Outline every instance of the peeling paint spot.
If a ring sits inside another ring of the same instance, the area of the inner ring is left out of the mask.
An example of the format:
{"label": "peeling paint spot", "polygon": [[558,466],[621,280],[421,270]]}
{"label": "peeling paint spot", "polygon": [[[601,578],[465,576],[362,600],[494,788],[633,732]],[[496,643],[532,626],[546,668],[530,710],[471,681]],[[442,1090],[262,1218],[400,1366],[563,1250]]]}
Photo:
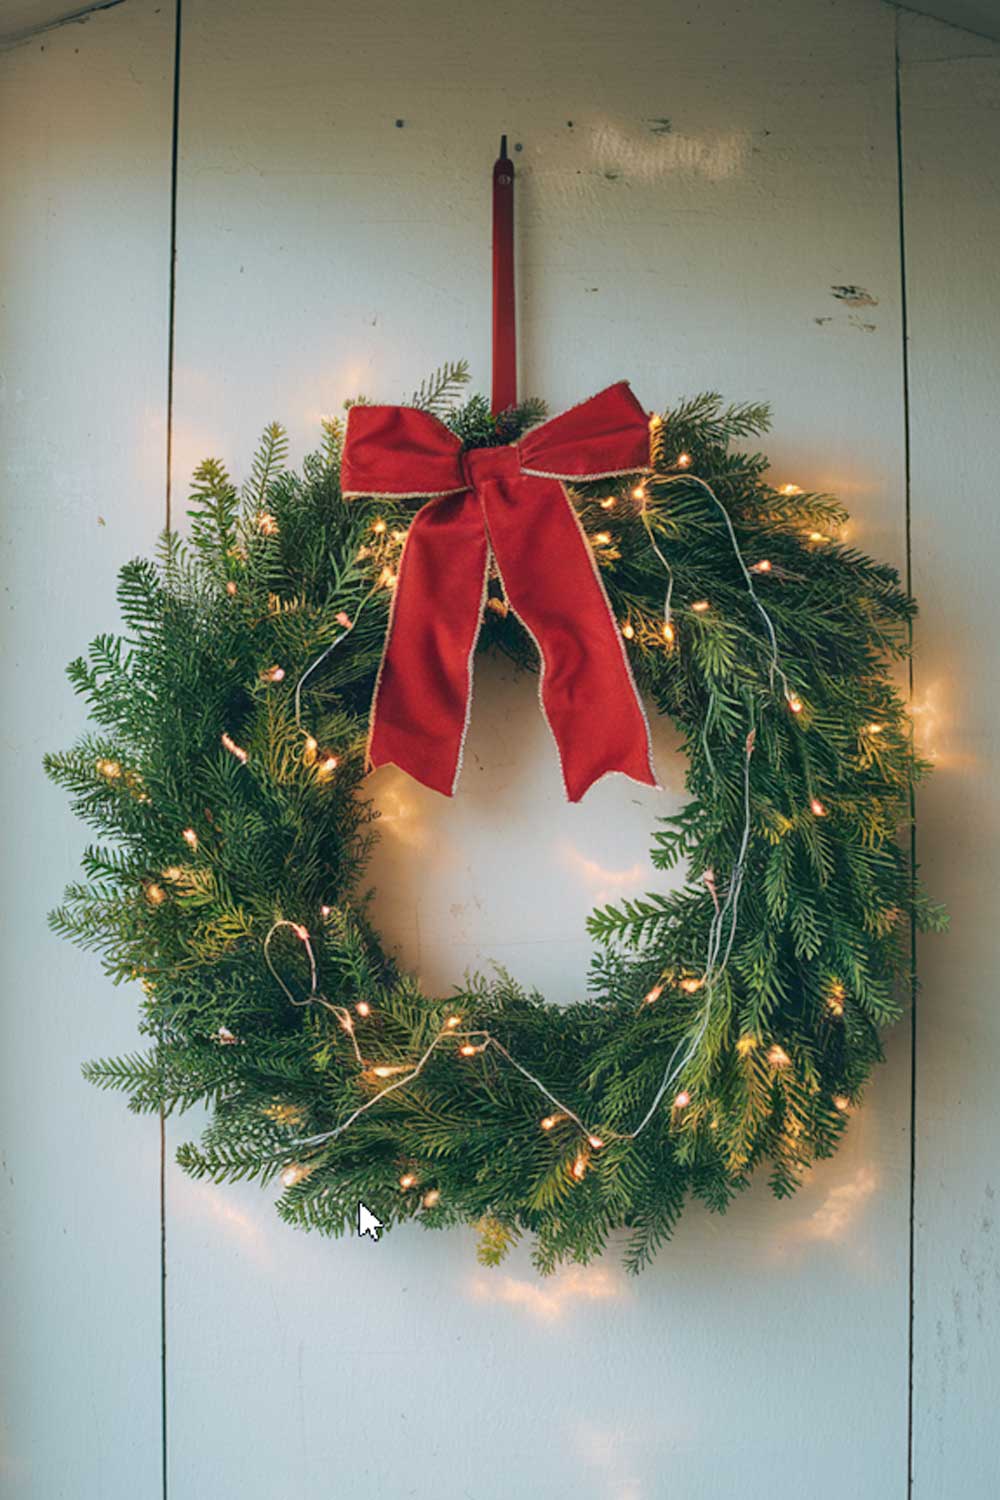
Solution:
{"label": "peeling paint spot", "polygon": [[833,296],[847,305],[853,307],[872,307],[878,305],[878,299],[862,287],[855,285],[832,285],[830,290]]}
{"label": "peeling paint spot", "polygon": [[657,117],[647,121],[648,127],[651,133],[655,135],[666,135],[672,133],[672,123],[669,117]]}
{"label": "peeling paint spot", "polygon": [[833,321],[832,315],[828,316],[816,317],[813,320],[817,325],[822,326],[829,324]]}
{"label": "peeling paint spot", "polygon": [[851,316],[848,321],[851,326],[856,328],[860,331],[869,332],[876,331],[877,325],[873,323],[867,322],[855,316]]}

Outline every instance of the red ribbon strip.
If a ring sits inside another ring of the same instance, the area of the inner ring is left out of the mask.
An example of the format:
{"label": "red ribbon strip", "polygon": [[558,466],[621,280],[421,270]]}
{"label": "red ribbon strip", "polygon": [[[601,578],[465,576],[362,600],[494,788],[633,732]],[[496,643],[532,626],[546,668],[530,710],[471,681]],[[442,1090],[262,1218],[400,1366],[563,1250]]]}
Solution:
{"label": "red ribbon strip", "polygon": [[613,770],[655,787],[647,724],[632,678],[623,643],[590,548],[562,481],[584,481],[645,470],[648,464],[648,418],[626,382],[621,382],[527,433],[517,445],[462,451],[460,440],[431,414],[408,407],[356,405],[350,409],[342,465],[343,495],[428,499],[408,528],[372,710],[368,757],[371,769],[393,762],[423,784],[448,796],[455,792],[470,707],[473,656],[482,619],[491,553],[510,606],[535,640],[542,662],[540,698],[560,756],[567,797],[575,803],[597,779]]}

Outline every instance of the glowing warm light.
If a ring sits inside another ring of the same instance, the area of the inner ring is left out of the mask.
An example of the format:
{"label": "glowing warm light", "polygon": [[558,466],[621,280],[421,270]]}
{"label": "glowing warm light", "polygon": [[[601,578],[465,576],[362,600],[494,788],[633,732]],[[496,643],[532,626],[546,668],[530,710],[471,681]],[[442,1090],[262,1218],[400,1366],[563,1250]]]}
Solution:
{"label": "glowing warm light", "polygon": [[802,493],[801,487],[795,484],[789,483],[780,487],[779,493],[788,496],[794,496]]}
{"label": "glowing warm light", "polygon": [[772,562],[767,559],[763,559],[751,565],[750,572],[764,575],[772,571]]}
{"label": "glowing warm light", "polygon": [[635,634],[635,630],[631,623],[625,622],[621,627],[622,634],[625,638],[630,640],[634,638]]}
{"label": "glowing warm light", "polygon": [[237,586],[236,582],[230,580],[225,584],[226,592],[229,596],[234,596],[237,592]]}
{"label": "glowing warm light", "polygon": [[483,1049],[470,1043],[465,1043],[458,1049],[461,1056],[466,1057],[470,1057],[475,1055]]}
{"label": "glowing warm light", "polygon": [[185,842],[193,849],[198,848],[198,837],[196,831],[192,828],[188,827],[183,830],[182,835]]}
{"label": "glowing warm light", "polygon": [[612,540],[611,533],[604,531],[595,534],[593,540],[596,545],[603,546],[608,546]]}
{"label": "glowing warm light", "polygon": [[790,1062],[790,1058],[783,1048],[778,1045],[774,1045],[769,1050],[767,1055],[769,1061],[773,1067],[780,1068],[788,1066]]}
{"label": "glowing warm light", "polygon": [[100,758],[95,762],[95,768],[99,774],[111,780],[116,779],[121,775],[122,770],[120,762],[116,760]]}
{"label": "glowing warm light", "polygon": [[399,1185],[405,1191],[411,1189],[416,1185],[417,1179],[415,1174],[409,1172],[403,1174],[399,1179]]}
{"label": "glowing warm light", "polygon": [[282,1170],[281,1177],[281,1181],[285,1187],[291,1187],[301,1180],[306,1174],[306,1168],[294,1162]]}
{"label": "glowing warm light", "polygon": [[221,742],[224,748],[242,763],[246,763],[248,759],[248,755],[247,751],[238,745],[227,732],[223,732],[221,736]]}
{"label": "glowing warm light", "polygon": [[662,417],[656,413],[651,413],[649,419],[649,424],[650,428],[656,428],[662,424]]}
{"label": "glowing warm light", "polygon": [[808,535],[808,539],[814,543],[819,543],[827,541],[828,539],[826,535],[818,531],[811,531]]}
{"label": "glowing warm light", "polygon": [[320,908],[320,914],[323,919],[327,919],[331,915],[332,909],[329,905],[322,905]]}
{"label": "glowing warm light", "polygon": [[461,1024],[461,1017],[457,1014],[452,1014],[445,1018],[445,1027],[449,1029],[453,1029]]}
{"label": "glowing warm light", "polygon": [[296,936],[303,941],[308,941],[310,936],[308,930],[304,925],[292,923],[292,926]]}
{"label": "glowing warm light", "polygon": [[744,1034],[737,1040],[736,1047],[737,1051],[741,1056],[745,1056],[757,1046],[757,1038],[751,1034]]}
{"label": "glowing warm light", "polygon": [[166,893],[160,886],[155,883],[150,883],[145,888],[145,896],[150,905],[156,906],[160,905],[166,898]]}
{"label": "glowing warm light", "polygon": [[163,869],[162,874],[163,878],[171,882],[179,880],[183,878],[183,872],[181,868],[177,866],[170,866]]}
{"label": "glowing warm light", "polygon": [[386,566],[382,571],[379,578],[379,584],[387,588],[391,588],[395,587],[397,580],[397,575],[390,567]]}
{"label": "glowing warm light", "polygon": [[663,992],[663,986],[659,984],[655,986],[645,995],[643,1004],[652,1004],[660,998]]}
{"label": "glowing warm light", "polygon": [[540,1123],[540,1128],[544,1131],[551,1131],[557,1123],[557,1117],[550,1115],[543,1118]]}
{"label": "glowing warm light", "polygon": [[818,817],[822,817],[826,816],[827,811],[824,804],[818,798],[813,798],[810,803],[810,809],[814,816]]}
{"label": "glowing warm light", "polygon": [[680,982],[680,987],[683,992],[690,994],[694,994],[703,987],[704,979],[693,977],[685,977]]}
{"label": "glowing warm light", "polygon": [[677,458],[677,467],[684,468],[689,467],[692,461],[691,455],[686,452],[681,452]]}
{"label": "glowing warm light", "polygon": [[674,1107],[678,1109],[685,1109],[690,1103],[690,1095],[685,1089],[677,1094],[674,1100]]}
{"label": "glowing warm light", "polygon": [[371,530],[376,535],[383,535],[387,529],[387,524],[384,519],[379,518],[372,523]]}
{"label": "glowing warm light", "polygon": [[571,1169],[572,1176],[579,1181],[584,1177],[587,1167],[586,1159],[581,1155],[576,1158]]}
{"label": "glowing warm light", "polygon": [[430,1209],[438,1205],[441,1198],[440,1190],[436,1189],[431,1189],[423,1195],[422,1202],[423,1207]]}
{"label": "glowing warm light", "polygon": [[646,495],[646,491],[644,486],[640,484],[632,490],[632,495],[634,499],[641,501],[645,499]]}
{"label": "glowing warm light", "polygon": [[396,544],[400,544],[405,541],[407,534],[406,530],[394,530],[391,534],[391,538]]}
{"label": "glowing warm light", "polygon": [[789,694],[786,701],[790,710],[793,714],[798,714],[802,712],[804,706],[802,700],[795,694]]}
{"label": "glowing warm light", "polygon": [[339,764],[338,757],[331,753],[327,753],[320,762],[318,768],[320,772],[329,774],[336,769]]}
{"label": "glowing warm light", "polygon": [[710,606],[709,601],[705,600],[700,600],[692,603],[691,608],[694,612],[703,613],[709,610]]}
{"label": "glowing warm light", "polygon": [[362,1000],[357,1003],[355,1008],[358,1015],[366,1019],[371,1013],[371,1005],[366,1001]]}
{"label": "glowing warm light", "polygon": [[850,1107],[850,1099],[844,1095],[835,1095],[832,1101],[836,1109],[841,1112],[847,1112]]}
{"label": "glowing warm light", "polygon": [[595,1135],[592,1134],[588,1136],[589,1145],[594,1149],[602,1149],[605,1143],[604,1143],[603,1139]]}
{"label": "glowing warm light", "polygon": [[675,628],[670,621],[666,621],[662,628],[664,639],[668,646],[672,646],[675,642],[676,636]]}
{"label": "glowing warm light", "polygon": [[600,501],[601,508],[608,510],[612,509],[616,504],[616,497],[610,496]]}
{"label": "glowing warm light", "polygon": [[871,722],[866,727],[867,733],[874,736],[881,734],[884,730],[885,726],[881,723]]}
{"label": "glowing warm light", "polygon": [[237,1036],[228,1028],[224,1026],[220,1026],[215,1034],[216,1040],[222,1045],[231,1045],[237,1042]]}
{"label": "glowing warm light", "polygon": [[374,1076],[381,1079],[391,1077],[407,1071],[407,1065],[378,1065],[372,1069]]}
{"label": "glowing warm light", "polygon": [[264,535],[271,536],[276,536],[279,531],[279,526],[274,516],[266,512],[259,512],[256,519],[258,528]]}
{"label": "glowing warm light", "polygon": [[278,665],[275,665],[261,671],[261,679],[267,682],[277,683],[282,681],[285,676],[285,669]]}

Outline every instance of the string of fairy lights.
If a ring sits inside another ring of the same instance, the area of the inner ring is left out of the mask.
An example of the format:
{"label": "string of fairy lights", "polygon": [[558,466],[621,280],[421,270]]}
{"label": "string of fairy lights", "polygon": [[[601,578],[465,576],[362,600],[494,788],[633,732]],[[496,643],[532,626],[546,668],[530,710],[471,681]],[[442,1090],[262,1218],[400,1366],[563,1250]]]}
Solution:
{"label": "string of fairy lights", "polygon": [[[711,1024],[715,988],[725,971],[734,945],[752,823],[750,769],[757,735],[751,714],[744,743],[741,796],[742,826],[737,856],[721,898],[714,870],[701,875],[713,907],[702,973],[681,976],[676,986],[688,996],[704,991],[704,1000],[693,1023],[674,1048],[647,1109],[632,1130],[620,1131],[592,1125],[534,1074],[490,1031],[464,1026],[461,1013],[449,1013],[415,1062],[372,1062],[364,1055],[357,1026],[373,1017],[375,1008],[363,998],[350,1007],[332,1002],[320,991],[317,960],[308,926],[285,918],[275,921],[264,938],[263,955],[269,971],[291,1005],[301,1009],[317,1005],[330,1012],[349,1041],[361,1074],[374,1086],[374,1092],[332,1129],[291,1141],[276,1159],[284,1161],[291,1152],[312,1154],[339,1137],[385,1098],[415,1082],[439,1048],[450,1043],[463,1060],[494,1051],[538,1091],[551,1108],[539,1121],[541,1130],[551,1132],[564,1120],[573,1124],[584,1139],[570,1169],[576,1181],[586,1174],[590,1152],[602,1150],[611,1140],[634,1141],[655,1117],[663,1101],[697,1057]],[[770,650],[769,681],[780,681],[785,703],[794,715],[804,707],[782,668],[774,623],[755,587],[754,578],[773,571],[766,558],[747,564],[730,517],[711,484],[690,470],[691,456],[683,451],[675,458],[673,474],[657,473],[656,486],[681,482],[699,487],[719,510],[751,600],[763,622]],[[354,630],[362,610],[380,588],[393,588],[397,580],[396,570],[386,564],[352,617],[342,610],[334,617],[341,630],[299,677],[294,690],[294,721],[305,737],[304,758],[321,779],[333,774],[340,762],[334,752],[323,750],[302,723],[302,692],[308,680]],[[661,630],[666,649],[674,648],[677,638],[672,611],[674,572],[656,537],[648,508],[646,483],[638,483],[631,492],[652,551],[663,568],[667,579]],[[271,950],[276,933],[288,929],[300,940],[309,966],[309,994],[297,998],[274,963]],[[291,1161],[280,1174],[287,1187],[311,1173],[314,1164]],[[638,1009],[657,1003],[674,976],[664,976],[641,999]],[[249,753],[224,731],[220,744],[244,766]],[[681,1112],[691,1104],[691,1094],[682,1086],[671,1099],[672,1112]],[[827,999],[832,1012],[843,1014],[844,991],[838,984]],[[786,1067],[791,1059],[776,1045],[767,1052],[774,1068]],[[408,1191],[420,1185],[416,1172],[407,1169],[399,1178],[400,1189]],[[277,664],[261,672],[262,681],[282,682],[286,671]],[[256,519],[263,534],[274,534],[277,522],[264,512]],[[146,895],[153,905],[166,898],[161,886],[146,884]],[[434,1207],[441,1195],[435,1187],[422,1193],[423,1207]],[[197,833],[189,827],[181,833],[190,850],[198,849]],[[826,816],[825,805],[813,797],[809,808],[816,817]],[[707,613],[710,600],[696,600],[689,607],[695,613]],[[377,519],[371,528],[379,541],[387,530],[387,523]],[[216,1039],[229,1045],[239,1039],[221,1027]],[[635,627],[626,619],[620,627],[626,640],[634,639]],[[611,542],[610,534],[598,532],[591,538],[598,547]],[[709,769],[716,775],[704,727],[703,742]],[[662,419],[654,414],[649,421],[654,441]],[[839,1096],[832,1101],[838,1110],[847,1110],[850,1100]],[[619,497],[611,496],[599,503],[610,511]],[[392,532],[392,542],[405,541],[405,532]],[[181,878],[180,869],[163,872],[167,878]],[[827,540],[821,533],[810,533],[810,541]],[[798,486],[784,486],[784,494],[798,493]],[[319,914],[325,921],[332,908],[322,907]],[[370,548],[361,548],[361,559],[371,556]]]}

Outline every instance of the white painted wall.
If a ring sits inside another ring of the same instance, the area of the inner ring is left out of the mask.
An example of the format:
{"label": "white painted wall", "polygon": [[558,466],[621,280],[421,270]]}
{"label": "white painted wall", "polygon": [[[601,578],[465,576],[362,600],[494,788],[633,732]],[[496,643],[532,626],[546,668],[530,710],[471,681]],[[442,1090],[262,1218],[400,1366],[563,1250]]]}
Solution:
{"label": "white painted wall", "polygon": [[[185,0],[181,70],[174,490],[207,451],[240,468],[266,420],[286,420],[298,457],[348,393],[400,399],[440,360],[468,354],[479,386],[488,381],[488,175],[500,129],[524,146],[517,155],[523,387],[558,408],[625,374],[650,406],[708,387],[774,402],[776,473],[845,496],[859,546],[906,562],[904,416],[893,12],[869,0],[771,0],[766,4],[583,0],[486,8],[434,0],[419,7],[292,0],[282,7]],[[614,1261],[540,1282],[522,1253],[497,1273],[476,1269],[470,1232],[330,1244],[284,1229],[255,1188],[215,1190],[167,1171],[167,1422],[170,1500],[375,1493],[443,1500],[545,1493],[619,1500],[904,1496],[909,1442],[910,1065],[905,1025],[843,1149],[786,1205],[755,1189],[722,1221],[693,1210],[649,1274],[628,1282]],[[62,662],[108,620],[115,563],[152,542],[162,511],[173,14],[152,0],[127,3],[2,56],[5,296],[6,583],[16,611],[6,639],[25,706],[8,717],[6,771],[15,851],[4,892],[6,986],[3,1127],[6,1370],[4,1500],[110,1500],[159,1492],[157,1131],[78,1081],[79,1059],[128,1046],[130,996],[103,986],[95,964],[46,936],[42,919],[84,840],[36,766],[40,749],[69,741],[81,717],[60,677]],[[1000,1469],[989,1425],[1000,1276],[989,1196],[997,1023],[991,1006],[990,884],[997,802],[991,787],[987,562],[990,541],[988,344],[1000,325],[988,246],[995,241],[998,47],[919,18],[901,25],[914,443],[913,565],[925,608],[916,691],[945,758],[936,785],[922,797],[921,856],[934,892],[961,907],[955,938],[928,944],[918,1034],[915,1412],[917,1500],[993,1494]],[[669,734],[660,741],[664,796],[608,785],[566,809],[531,683],[483,665],[461,797],[447,805],[386,769],[376,780],[385,836],[373,869],[384,932],[428,982],[443,987],[493,956],[558,1000],[580,993],[588,959],[582,919],[594,900],[646,887],[651,817],[676,805],[682,769]],[[830,293],[843,284],[865,287],[873,304],[853,308]]]}

